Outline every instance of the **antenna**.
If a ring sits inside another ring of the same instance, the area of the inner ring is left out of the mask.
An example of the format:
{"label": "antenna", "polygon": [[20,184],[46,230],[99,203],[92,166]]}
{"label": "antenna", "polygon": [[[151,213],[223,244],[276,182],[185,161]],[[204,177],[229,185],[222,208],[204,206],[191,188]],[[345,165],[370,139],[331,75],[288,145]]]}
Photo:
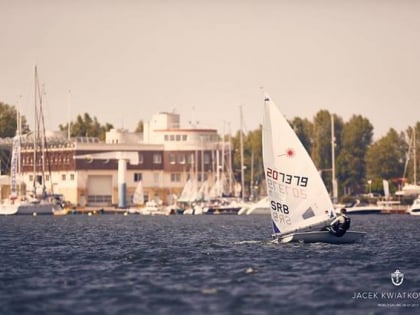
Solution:
{"label": "antenna", "polygon": [[68,118],[67,135],[67,139],[70,140],[71,136],[71,90],[68,90],[67,106],[68,108]]}

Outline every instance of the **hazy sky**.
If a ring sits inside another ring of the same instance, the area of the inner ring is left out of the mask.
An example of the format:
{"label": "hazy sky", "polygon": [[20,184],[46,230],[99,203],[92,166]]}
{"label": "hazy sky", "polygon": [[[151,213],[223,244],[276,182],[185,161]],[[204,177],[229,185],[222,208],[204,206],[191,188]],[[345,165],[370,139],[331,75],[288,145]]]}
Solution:
{"label": "hazy sky", "polygon": [[97,117],[100,123],[110,122],[115,126],[133,130],[140,119],[147,121],[158,111],[175,111],[181,114],[181,122],[184,127],[193,122],[204,128],[231,129],[233,133],[240,128],[240,108],[242,104],[245,130],[254,130],[262,121],[262,85],[288,118],[299,117],[312,119],[319,110],[326,109],[340,116],[346,121],[354,114],[359,114],[369,119],[374,126],[375,138],[384,135],[392,127],[401,132],[420,120],[420,1],[410,0],[381,1],[357,0],[350,1],[212,0],[149,0],[91,0],[32,0],[22,1],[0,0],[0,101],[13,105],[19,105],[29,120],[33,119],[33,67],[37,65],[41,82],[45,83],[47,128],[57,130],[59,124],[86,112]]}

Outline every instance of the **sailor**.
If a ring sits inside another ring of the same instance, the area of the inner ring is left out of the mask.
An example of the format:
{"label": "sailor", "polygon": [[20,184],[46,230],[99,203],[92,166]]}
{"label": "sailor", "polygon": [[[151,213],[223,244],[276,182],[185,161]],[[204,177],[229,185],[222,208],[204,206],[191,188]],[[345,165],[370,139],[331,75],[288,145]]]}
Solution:
{"label": "sailor", "polygon": [[350,227],[350,222],[351,222],[350,218],[346,215],[347,212],[345,208],[340,209],[340,214],[335,217],[326,228],[330,233],[338,237],[339,237],[343,236]]}

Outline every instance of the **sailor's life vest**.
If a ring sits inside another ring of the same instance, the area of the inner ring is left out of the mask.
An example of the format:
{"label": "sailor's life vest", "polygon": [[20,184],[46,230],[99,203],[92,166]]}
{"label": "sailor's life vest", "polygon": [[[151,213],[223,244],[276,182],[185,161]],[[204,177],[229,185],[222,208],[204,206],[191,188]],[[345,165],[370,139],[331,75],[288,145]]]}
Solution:
{"label": "sailor's life vest", "polygon": [[330,232],[336,236],[339,237],[343,236],[345,233],[350,227],[350,223],[351,221],[349,217],[343,215],[342,217],[344,220],[344,222],[340,222],[338,221],[334,223],[331,227]]}

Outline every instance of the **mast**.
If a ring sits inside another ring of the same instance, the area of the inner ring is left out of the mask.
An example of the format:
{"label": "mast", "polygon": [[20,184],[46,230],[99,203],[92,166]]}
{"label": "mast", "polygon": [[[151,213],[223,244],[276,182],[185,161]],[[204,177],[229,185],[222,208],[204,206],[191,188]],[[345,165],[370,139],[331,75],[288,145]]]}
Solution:
{"label": "mast", "polygon": [[242,104],[240,107],[240,140],[241,166],[241,199],[244,200],[245,189],[244,172],[244,158],[243,135],[243,121]]}
{"label": "mast", "polygon": [[336,203],[338,198],[338,192],[337,181],[335,171],[335,137],[334,120],[334,116],[335,115],[331,114],[331,146],[332,166],[332,189],[333,203]]}
{"label": "mast", "polygon": [[414,166],[413,164],[413,169],[414,177],[413,175],[414,185],[417,185],[417,168],[416,151],[416,129],[417,128],[413,127],[413,160]]}
{"label": "mast", "polygon": [[33,143],[33,187],[34,197],[36,194],[36,181],[37,176],[36,172],[37,156],[37,148],[38,128],[39,130],[38,123],[38,88],[39,90],[38,81],[37,67],[35,64],[34,73],[34,120],[35,126],[34,124]]}
{"label": "mast", "polygon": [[67,139],[70,140],[71,136],[71,90],[69,90],[68,93],[68,118],[67,135]]}
{"label": "mast", "polygon": [[231,134],[230,123],[229,125],[228,142],[229,142],[228,153],[229,171],[229,191],[234,194],[233,183],[232,158],[232,147]]}
{"label": "mast", "polygon": [[252,150],[251,155],[251,167],[250,184],[250,199],[253,200],[254,198],[254,191],[253,187],[254,179],[254,150]]}

